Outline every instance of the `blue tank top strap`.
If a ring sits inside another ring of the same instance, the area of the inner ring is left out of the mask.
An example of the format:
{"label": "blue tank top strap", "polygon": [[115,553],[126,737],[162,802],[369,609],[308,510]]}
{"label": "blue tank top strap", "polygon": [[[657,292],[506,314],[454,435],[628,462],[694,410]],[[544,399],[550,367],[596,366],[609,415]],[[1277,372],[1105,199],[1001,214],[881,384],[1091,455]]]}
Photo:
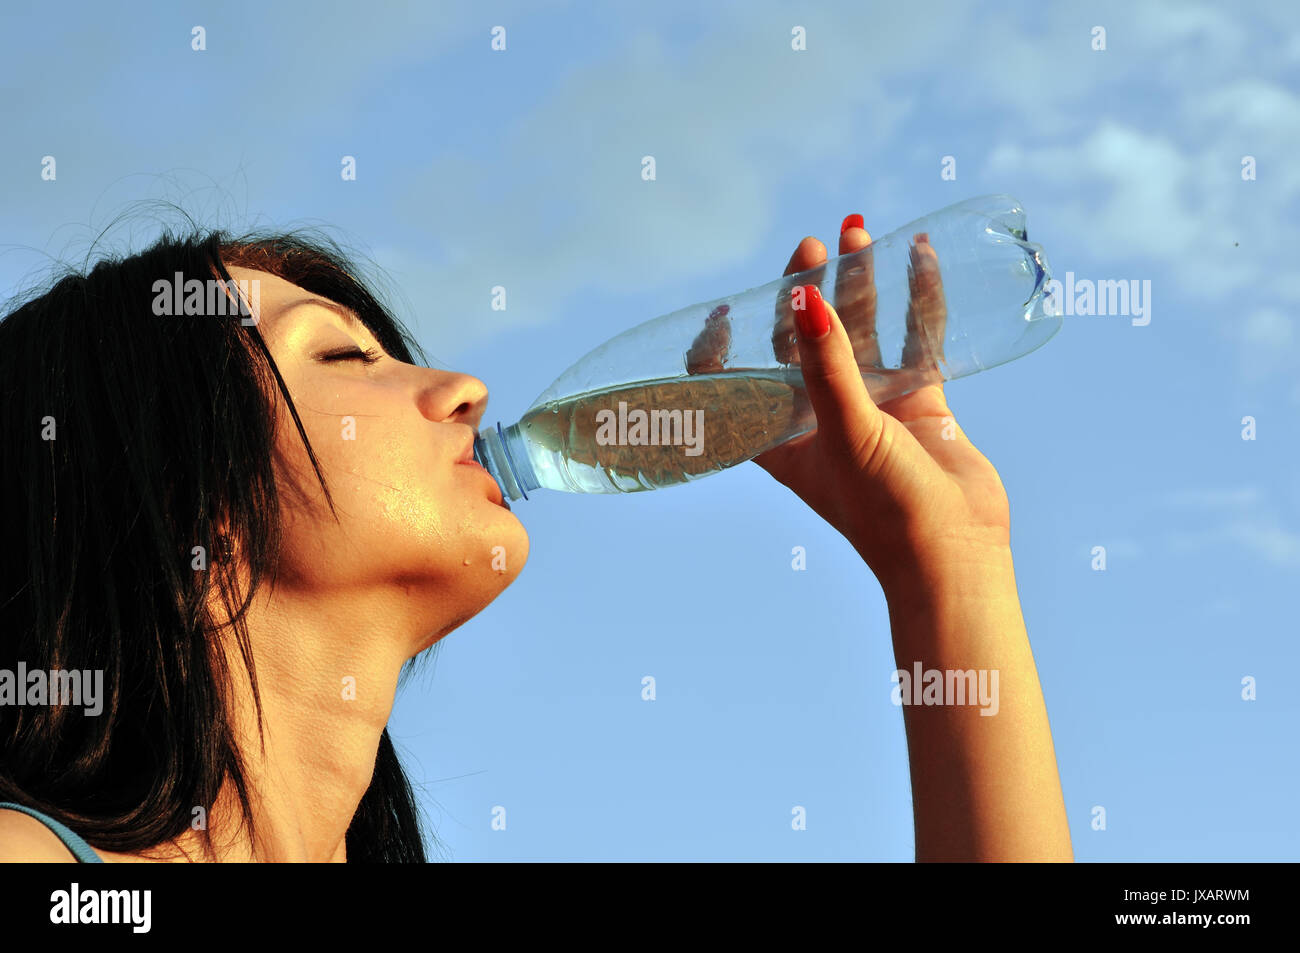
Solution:
{"label": "blue tank top strap", "polygon": [[66,826],[45,814],[34,809],[12,802],[0,802],[0,809],[12,809],[26,814],[44,823],[64,844],[80,863],[104,863],[103,859],[97,855],[86,841]]}

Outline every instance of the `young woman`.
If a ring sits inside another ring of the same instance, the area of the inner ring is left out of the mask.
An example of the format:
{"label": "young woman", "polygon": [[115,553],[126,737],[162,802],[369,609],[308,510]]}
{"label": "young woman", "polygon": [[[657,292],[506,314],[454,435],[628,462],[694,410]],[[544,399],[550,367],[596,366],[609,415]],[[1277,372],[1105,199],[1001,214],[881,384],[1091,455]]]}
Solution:
{"label": "young woman", "polygon": [[[0,613],[0,672],[103,672],[101,711],[68,704],[41,703],[0,706],[0,860],[181,861],[423,861],[426,855],[415,801],[385,727],[400,679],[426,650],[489,604],[524,567],[529,537],[470,450],[488,395],[479,379],[420,366],[417,345],[357,277],[337,247],[292,236],[234,238],[215,233],[165,237],[144,252],[68,276],[0,320]],[[811,290],[785,341],[802,369],[818,429],[755,459],[851,541],[886,592],[898,669],[997,670],[1000,701],[995,718],[970,705],[905,706],[918,860],[1070,860],[1071,848],[1049,725],[1015,588],[1006,495],[993,467],[954,425],[939,383],[875,407],[857,367],[875,324],[869,273],[859,289],[836,289],[843,316]],[[943,339],[943,302],[931,251],[918,243],[906,360],[934,360],[926,342]],[[240,291],[246,309],[183,306],[193,279]],[[787,276],[826,262],[822,243],[807,237],[788,262]],[[860,250],[871,240],[856,214],[844,220],[839,254]],[[506,572],[491,557],[504,546]]]}

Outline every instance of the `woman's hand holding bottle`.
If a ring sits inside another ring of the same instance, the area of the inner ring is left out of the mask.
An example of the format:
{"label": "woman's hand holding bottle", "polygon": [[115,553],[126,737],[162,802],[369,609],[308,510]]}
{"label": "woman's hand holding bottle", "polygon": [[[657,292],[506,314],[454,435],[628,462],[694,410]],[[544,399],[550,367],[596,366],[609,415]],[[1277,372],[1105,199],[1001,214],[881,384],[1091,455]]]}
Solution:
{"label": "woman's hand holding bottle", "polygon": [[[757,456],[754,460],[847,537],[885,586],[905,584],[904,574],[926,575],[950,556],[981,549],[998,550],[1009,548],[1009,509],[1005,491],[993,465],[967,440],[947,404],[941,380],[876,406],[862,380],[860,367],[882,366],[875,338],[874,278],[868,254],[864,271],[836,277],[835,305],[822,301],[814,285],[782,303],[774,339],[789,340],[782,332],[793,326],[796,340],[789,361],[800,365],[818,429]],[[933,369],[941,362],[946,312],[938,260],[924,233],[914,238],[909,279],[911,295],[902,363],[904,368]],[[825,265],[826,249],[816,238],[806,238],[797,247],[784,274],[790,275]],[[870,245],[860,216],[848,216],[841,231],[838,255],[851,254]]]}
{"label": "woman's hand holding bottle", "polygon": [[[881,582],[889,607],[896,665],[910,674],[916,662],[927,670],[994,673],[997,696],[993,709],[951,703],[905,707],[918,860],[1072,860],[1072,848],[1047,714],[1019,602],[1010,552],[1008,499],[996,470],[956,425],[937,374],[935,382],[876,406],[863,382],[862,369],[882,366],[876,340],[873,277],[869,252],[864,267],[836,277],[835,304],[823,303],[815,285],[778,299],[772,346],[781,362],[800,365],[817,429],[753,458],[848,538]],[[914,236],[908,276],[910,296],[902,366],[924,371],[941,361],[947,315],[938,260],[924,233]],[[826,250],[816,238],[805,238],[789,261],[787,277],[826,264]],[[841,228],[839,255],[869,247],[861,216],[850,215]]]}

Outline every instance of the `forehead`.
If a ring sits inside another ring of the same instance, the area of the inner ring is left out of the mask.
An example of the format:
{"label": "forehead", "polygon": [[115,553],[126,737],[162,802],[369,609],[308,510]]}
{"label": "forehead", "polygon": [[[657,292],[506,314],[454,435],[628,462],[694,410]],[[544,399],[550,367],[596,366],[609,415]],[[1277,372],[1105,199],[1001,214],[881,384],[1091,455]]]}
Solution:
{"label": "forehead", "polygon": [[[312,293],[278,276],[265,272],[240,266],[231,266],[227,269],[236,282],[256,282],[259,293],[259,297],[265,311],[279,311],[294,301],[304,298],[315,297]],[[264,314],[263,318],[270,318],[271,314]]]}
{"label": "forehead", "polygon": [[[259,322],[264,332],[290,318],[304,318],[315,313],[327,320],[334,308],[344,313],[337,315],[344,325],[359,330],[364,330],[348,310],[337,305],[323,305],[314,312],[310,309],[293,307],[310,299],[328,300],[276,275],[242,266],[231,266],[227,269],[233,279],[242,285],[245,281],[250,282],[250,288],[256,287],[258,293],[250,295],[258,306]],[[251,282],[258,282],[252,287]]]}

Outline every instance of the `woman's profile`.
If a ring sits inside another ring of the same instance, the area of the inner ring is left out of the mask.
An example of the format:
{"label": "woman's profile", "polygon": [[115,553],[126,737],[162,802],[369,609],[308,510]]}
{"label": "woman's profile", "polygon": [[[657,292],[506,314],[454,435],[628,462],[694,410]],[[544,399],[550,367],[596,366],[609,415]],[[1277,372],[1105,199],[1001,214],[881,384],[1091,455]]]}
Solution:
{"label": "woman's profile", "polygon": [[[386,728],[400,679],[441,639],[490,605],[528,561],[528,533],[470,451],[488,396],[477,377],[425,367],[418,346],[336,245],[295,233],[240,237],[197,229],[164,236],[138,254],[106,258],[10,308],[0,321],[0,505],[8,545],[0,548],[0,672],[29,673],[9,683],[17,697],[41,682],[43,701],[27,695],[0,706],[0,861],[425,861],[429,852],[415,797]],[[841,314],[814,294],[794,320],[798,354],[818,428],[755,459],[851,542],[886,593],[898,669],[996,672],[1000,700],[993,718],[970,705],[905,705],[918,860],[1071,860],[1071,847],[1050,729],[1014,582],[1008,500],[997,473],[955,424],[940,383],[874,406],[858,371],[854,345],[874,317],[858,302]],[[99,712],[55,696],[82,672],[103,674]],[[787,276],[826,262],[822,243],[807,237],[790,258]],[[860,215],[841,226],[840,255],[870,244]],[[936,304],[918,269],[913,303],[921,328]]]}

